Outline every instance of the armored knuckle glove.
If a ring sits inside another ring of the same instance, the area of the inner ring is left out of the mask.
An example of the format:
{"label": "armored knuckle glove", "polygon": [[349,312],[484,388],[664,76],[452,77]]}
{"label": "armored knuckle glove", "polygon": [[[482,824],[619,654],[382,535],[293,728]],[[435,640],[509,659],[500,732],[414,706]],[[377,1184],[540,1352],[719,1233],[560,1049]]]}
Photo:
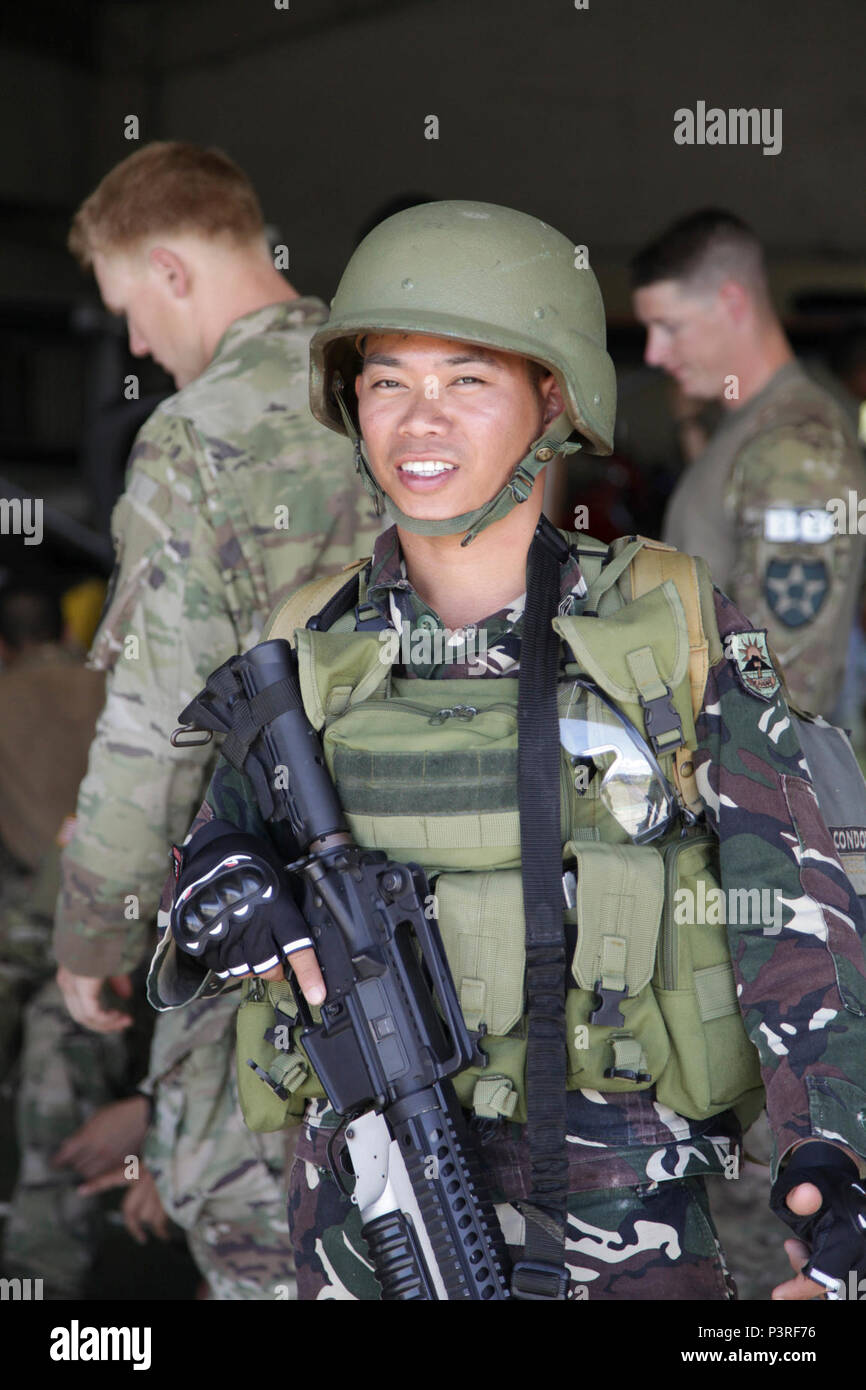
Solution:
{"label": "armored knuckle glove", "polygon": [[[810,1246],[810,1258],[801,1272],[827,1289],[827,1298],[833,1300],[845,1298],[846,1280],[850,1273],[866,1272],[866,1188],[860,1183],[854,1162],[833,1145],[815,1141],[797,1149],[773,1186],[770,1205],[773,1212]],[[799,1217],[787,1207],[786,1197],[798,1184],[812,1183],[820,1192],[823,1203],[816,1213]]]}
{"label": "armored knuckle glove", "polygon": [[222,978],[263,973],[282,963],[286,954],[312,945],[307,926],[294,900],[288,878],[278,856],[267,841],[238,830],[228,822],[211,821],[182,850],[175,850],[176,884],[170,927],[178,947]]}

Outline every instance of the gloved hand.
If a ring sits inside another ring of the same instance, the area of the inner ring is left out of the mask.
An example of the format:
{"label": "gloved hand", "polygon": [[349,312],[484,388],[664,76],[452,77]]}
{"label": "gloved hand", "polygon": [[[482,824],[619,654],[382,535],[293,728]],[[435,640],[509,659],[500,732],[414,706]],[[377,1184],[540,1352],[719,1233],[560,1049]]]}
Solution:
{"label": "gloved hand", "polygon": [[178,947],[221,977],[263,974],[281,964],[289,953],[313,946],[308,929],[294,899],[289,879],[275,850],[267,840],[242,832],[230,823],[215,819],[200,829],[186,847],[174,849],[176,884],[170,927]]}
{"label": "gloved hand", "polygon": [[[796,1150],[773,1186],[770,1204],[772,1211],[810,1246],[810,1256],[801,1273],[827,1289],[827,1299],[837,1300],[846,1296],[846,1282],[851,1272],[866,1273],[866,1188],[860,1181],[855,1163],[835,1145],[822,1142],[809,1142]],[[804,1183],[810,1183],[817,1188],[823,1200],[819,1209],[808,1216],[798,1215],[790,1210],[785,1199],[792,1189]]]}

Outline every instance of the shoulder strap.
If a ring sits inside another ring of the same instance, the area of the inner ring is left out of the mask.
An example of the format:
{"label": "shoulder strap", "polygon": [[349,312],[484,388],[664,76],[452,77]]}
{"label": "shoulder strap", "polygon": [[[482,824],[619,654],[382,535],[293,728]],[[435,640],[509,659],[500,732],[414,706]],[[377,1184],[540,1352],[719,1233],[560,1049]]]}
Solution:
{"label": "shoulder strap", "polygon": [[638,537],[644,543],[632,558],[630,573],[632,599],[636,599],[670,579],[676,585],[685,613],[689,637],[689,670],[692,706],[695,716],[701,708],[709,667],[709,644],[705,630],[697,561],[692,557],[662,543]]}
{"label": "shoulder strap", "polygon": [[565,537],[577,555],[583,577],[589,592],[593,586],[610,556],[609,545],[584,533],[576,532],[563,532]]}
{"label": "shoulder strap", "polygon": [[[674,582],[683,605],[688,629],[690,690],[693,712],[696,717],[702,706],[710,660],[710,644],[705,627],[704,614],[713,611],[706,608],[707,599],[712,602],[711,581],[704,562],[663,544],[646,538],[636,538],[644,543],[632,556],[629,574],[632,599],[637,599],[670,578]],[[675,779],[682,798],[689,810],[698,815],[703,805],[696,783],[691,751],[681,746],[675,754]],[[702,604],[702,586],[706,592]]]}
{"label": "shoulder strap", "polygon": [[296,629],[306,627],[310,619],[320,614],[329,603],[344,590],[354,585],[369,561],[369,556],[346,565],[338,574],[320,577],[303,586],[282,603],[275,612],[267,628],[267,638],[283,638],[293,644]]}

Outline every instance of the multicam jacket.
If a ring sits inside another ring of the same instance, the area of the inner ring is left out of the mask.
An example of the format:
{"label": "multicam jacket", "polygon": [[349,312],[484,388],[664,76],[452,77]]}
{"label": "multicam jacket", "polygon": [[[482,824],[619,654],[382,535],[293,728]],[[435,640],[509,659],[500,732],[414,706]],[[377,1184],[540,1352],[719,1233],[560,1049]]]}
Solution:
{"label": "multicam jacket", "polygon": [[665,518],[663,540],[681,550],[704,557],[715,580],[753,620],[755,627],[765,627],[792,695],[801,707],[830,717],[841,692],[851,627],[859,599],[866,548],[864,536],[850,522],[849,491],[858,499],[866,493],[866,467],[855,436],[842,407],[793,361],[780,368],[763,389],[737,409],[728,412],[702,455],[684,473],[672,495]]}
{"label": "multicam jacket", "polygon": [[76,973],[102,977],[134,968],[145,952],[156,915],[170,842],[183,834],[201,799],[214,765],[213,748],[173,748],[168,740],[182,710],[214,666],[257,641],[269,610],[313,576],[333,573],[370,548],[379,525],[353,472],[348,444],[316,423],[307,408],[308,342],[327,312],[317,299],[297,298],[247,314],[230,325],[203,374],[159,406],[138,435],[131,457],[127,487],[112,516],[118,560],[110,595],[88,662],[107,674],[107,695],[79,795],[75,835],[63,857],[63,881],[57,908],[55,942],[58,961]]}

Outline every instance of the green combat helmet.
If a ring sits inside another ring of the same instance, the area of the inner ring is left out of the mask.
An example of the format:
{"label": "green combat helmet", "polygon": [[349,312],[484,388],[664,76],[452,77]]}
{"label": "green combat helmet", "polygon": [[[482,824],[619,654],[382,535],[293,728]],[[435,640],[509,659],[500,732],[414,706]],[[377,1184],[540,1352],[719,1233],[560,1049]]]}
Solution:
{"label": "green combat helmet", "polygon": [[[614,366],[606,350],[604,307],[595,275],[587,265],[581,269],[574,245],[564,236],[533,216],[496,205],[461,200],[424,204],[387,218],[364,239],[350,260],[331,305],[331,318],[311,339],[310,409],[320,422],[354,440],[356,466],[369,493],[408,531],[430,535],[466,533],[463,545],[530,495],[537,473],[557,454],[569,454],[585,446],[597,454],[611,453],[616,394]],[[525,356],[551,370],[557,380],[567,406],[517,465],[509,482],[486,505],[448,520],[424,521],[405,515],[383,492],[370,471],[354,415],[354,377],[361,364],[356,345],[358,334],[389,331],[418,333],[457,339]]]}

